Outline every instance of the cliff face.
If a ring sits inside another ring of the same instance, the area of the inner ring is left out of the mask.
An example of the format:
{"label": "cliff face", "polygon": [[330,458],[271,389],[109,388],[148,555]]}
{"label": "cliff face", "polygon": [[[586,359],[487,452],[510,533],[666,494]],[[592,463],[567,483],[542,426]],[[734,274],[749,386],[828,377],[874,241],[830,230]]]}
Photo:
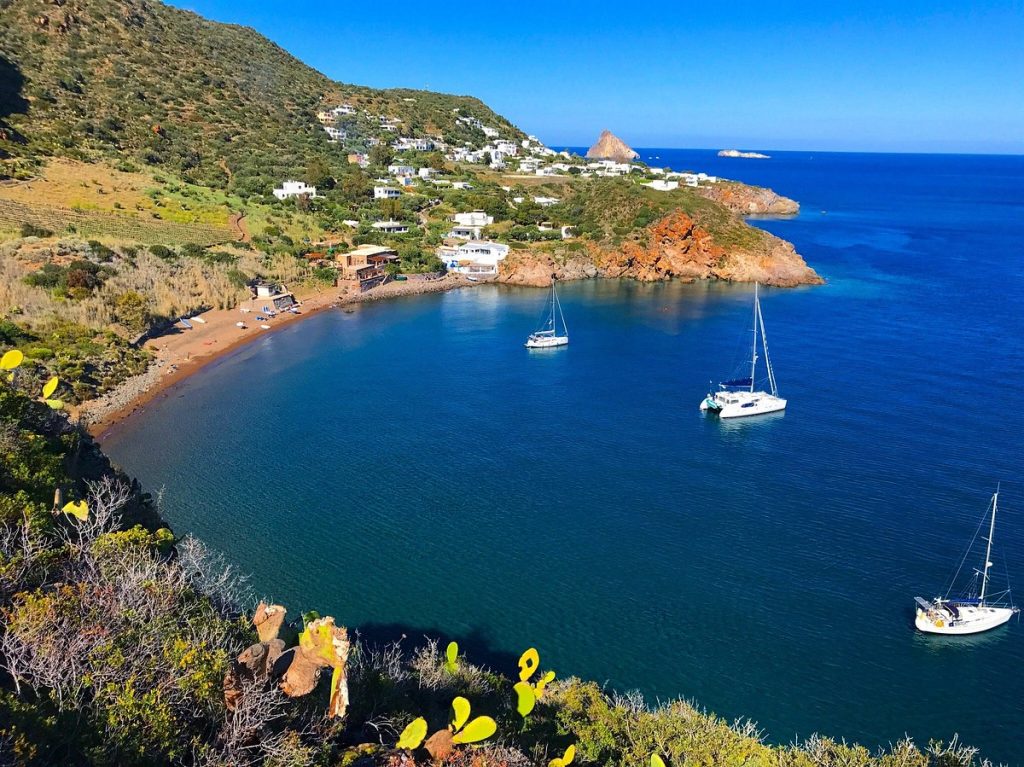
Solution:
{"label": "cliff face", "polygon": [[640,156],[620,139],[608,130],[604,130],[595,144],[588,150],[586,157],[592,159],[606,159],[618,162],[628,162]]}
{"label": "cliff face", "polygon": [[799,211],[799,204],[792,199],[779,195],[767,188],[752,186],[736,182],[720,181],[712,185],[699,187],[698,193],[707,198],[720,203],[732,211],[744,215],[760,214],[775,215],[796,215]]}
{"label": "cliff face", "polygon": [[536,286],[549,285],[553,274],[558,280],[570,280],[598,276],[613,278],[630,278],[642,281],[716,279],[739,282],[753,282],[784,287],[806,284],[820,284],[824,281],[807,265],[791,244],[769,234],[758,248],[751,250],[728,250],[714,243],[712,236],[684,212],[677,211],[650,225],[645,231],[646,237],[639,241],[629,241],[615,249],[593,246],[585,253],[574,254],[564,259],[556,259],[549,254],[527,251],[517,252],[504,261],[499,280],[506,283]]}

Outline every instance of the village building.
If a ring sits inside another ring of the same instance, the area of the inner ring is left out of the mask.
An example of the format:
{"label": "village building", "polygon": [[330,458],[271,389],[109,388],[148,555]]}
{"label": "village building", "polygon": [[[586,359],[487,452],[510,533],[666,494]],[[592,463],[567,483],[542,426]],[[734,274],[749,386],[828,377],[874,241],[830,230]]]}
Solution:
{"label": "village building", "polygon": [[395,176],[411,176],[416,174],[416,169],[410,165],[393,164],[388,166],[388,174]]}
{"label": "village building", "polygon": [[306,197],[313,198],[317,197],[317,188],[300,181],[285,181],[280,188],[275,188],[272,193],[277,199],[282,200],[295,197]]}
{"label": "village building", "polygon": [[679,188],[679,182],[674,180],[656,179],[642,185],[658,191],[671,191]]}
{"label": "village building", "polygon": [[249,300],[242,303],[240,307],[243,311],[270,314],[289,310],[297,305],[294,295],[283,285],[259,280],[250,285],[251,296]]}
{"label": "village building", "polygon": [[374,199],[392,199],[400,197],[402,193],[401,190],[392,187],[382,186],[375,186],[373,190]]}
{"label": "village building", "polygon": [[438,257],[444,262],[447,269],[452,272],[476,276],[497,276],[499,263],[505,259],[509,251],[509,245],[488,241],[471,240],[456,247],[442,247],[437,250]]}
{"label": "village building", "polygon": [[397,263],[399,258],[395,250],[387,247],[375,245],[364,245],[343,254],[336,254],[334,259],[344,279],[357,280],[361,291],[365,291],[384,283],[388,277],[386,266],[390,263]]}
{"label": "village building", "polygon": [[380,232],[390,234],[398,234],[407,233],[409,230],[409,225],[397,221],[391,220],[389,221],[382,221],[373,223],[371,227]]}

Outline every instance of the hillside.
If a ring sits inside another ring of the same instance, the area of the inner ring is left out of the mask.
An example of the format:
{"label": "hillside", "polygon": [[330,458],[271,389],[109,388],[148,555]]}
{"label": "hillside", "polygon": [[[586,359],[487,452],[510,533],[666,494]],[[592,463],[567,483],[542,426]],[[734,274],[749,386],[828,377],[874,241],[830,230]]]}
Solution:
{"label": "hillside", "polygon": [[[42,157],[57,156],[88,160],[110,158],[126,170],[146,167],[180,175],[187,181],[248,195],[263,194],[284,178],[299,176],[314,157],[343,163],[346,151],[366,149],[371,138],[381,134],[381,118],[393,118],[402,135],[417,137],[439,132],[461,142],[483,144],[485,134],[465,117],[476,119],[514,138],[522,134],[477,99],[410,90],[378,90],[333,82],[251,29],[213,22],[152,0],[8,0],[0,4],[0,161],[0,176],[28,177]],[[345,139],[333,144],[317,119],[317,112],[347,99],[356,112],[344,122]]]}

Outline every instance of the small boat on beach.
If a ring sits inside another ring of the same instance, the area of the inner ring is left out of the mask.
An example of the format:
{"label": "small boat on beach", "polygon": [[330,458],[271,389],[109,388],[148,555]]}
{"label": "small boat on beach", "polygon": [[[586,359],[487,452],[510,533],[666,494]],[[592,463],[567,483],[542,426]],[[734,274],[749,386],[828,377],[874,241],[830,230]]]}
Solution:
{"label": "small boat on beach", "polygon": [[197,316],[192,318],[192,321],[201,324],[206,324],[207,322],[206,320],[201,317]]}
{"label": "small boat on beach", "polygon": [[[709,392],[700,405],[701,411],[717,414],[721,419],[750,416],[782,411],[786,408],[787,401],[779,397],[776,383],[768,351],[763,319],[759,301],[758,286],[755,282],[752,348],[749,377],[733,379],[721,382],[717,392]],[[764,356],[769,391],[756,391],[756,379],[759,337]]]}
{"label": "small boat on beach", "polygon": [[268,330],[271,329],[271,326],[267,324],[262,324],[261,323],[260,328],[264,330]]}
{"label": "small boat on beach", "polygon": [[[552,279],[549,309],[546,319],[538,330],[528,336],[525,347],[529,349],[544,349],[564,346],[570,343],[566,324],[557,295],[554,278]],[[561,319],[562,331],[560,335],[557,326],[557,319]]]}
{"label": "small boat on beach", "polygon": [[187,329],[192,329],[193,327],[189,320],[183,317],[179,318],[179,322]]}
{"label": "small boat on beach", "polygon": [[471,282],[479,282],[479,279],[475,277],[471,276],[467,276],[467,280]]}
{"label": "small boat on beach", "polygon": [[[930,601],[915,596],[916,611],[915,626],[919,631],[932,634],[957,635],[974,634],[990,630],[1004,624],[1019,612],[1012,602],[1009,586],[1001,592],[992,593],[990,573],[993,563],[991,559],[999,492],[997,488],[968,548],[957,569],[944,596],[935,598]],[[988,521],[988,536],[983,538],[986,542],[985,556],[981,570],[975,569],[970,583],[959,597],[950,597],[965,563],[986,521]]]}
{"label": "small boat on beach", "polygon": [[245,322],[239,321],[235,323],[236,327],[240,329],[246,329],[247,326]]}

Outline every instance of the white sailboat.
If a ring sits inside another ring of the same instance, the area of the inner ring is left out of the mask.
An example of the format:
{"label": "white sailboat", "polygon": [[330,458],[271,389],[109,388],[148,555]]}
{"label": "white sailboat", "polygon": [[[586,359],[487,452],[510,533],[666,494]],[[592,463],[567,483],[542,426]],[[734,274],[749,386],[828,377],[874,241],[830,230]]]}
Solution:
{"label": "white sailboat", "polygon": [[[768,351],[763,318],[761,311],[758,292],[758,286],[755,282],[752,349],[750,373],[749,377],[724,381],[719,384],[719,392],[709,392],[700,405],[701,411],[715,413],[721,418],[730,418],[757,415],[781,411],[786,408],[787,401],[779,397],[776,383]],[[770,391],[755,391],[759,336],[767,371],[767,378]]]}
{"label": "white sailboat", "polygon": [[[569,342],[567,327],[557,296],[554,277],[551,284],[550,309],[546,320],[537,331],[529,335],[524,347],[530,349],[542,349],[566,346]],[[562,333],[558,332],[557,319],[561,319]]]}
{"label": "white sailboat", "polygon": [[[949,593],[953,588],[974,543],[973,539],[953,578],[945,596],[935,598],[930,601],[915,596],[916,610],[915,627],[925,633],[952,635],[963,635],[983,632],[1005,624],[1019,610],[1011,603],[1009,589],[993,595],[990,588],[990,571],[993,564],[991,557],[999,492],[997,488],[990,502],[991,515],[989,522],[985,559],[981,570],[975,570],[971,585],[961,597],[951,598]],[[976,590],[980,578],[980,592]],[[978,531],[984,523],[984,517]]]}

